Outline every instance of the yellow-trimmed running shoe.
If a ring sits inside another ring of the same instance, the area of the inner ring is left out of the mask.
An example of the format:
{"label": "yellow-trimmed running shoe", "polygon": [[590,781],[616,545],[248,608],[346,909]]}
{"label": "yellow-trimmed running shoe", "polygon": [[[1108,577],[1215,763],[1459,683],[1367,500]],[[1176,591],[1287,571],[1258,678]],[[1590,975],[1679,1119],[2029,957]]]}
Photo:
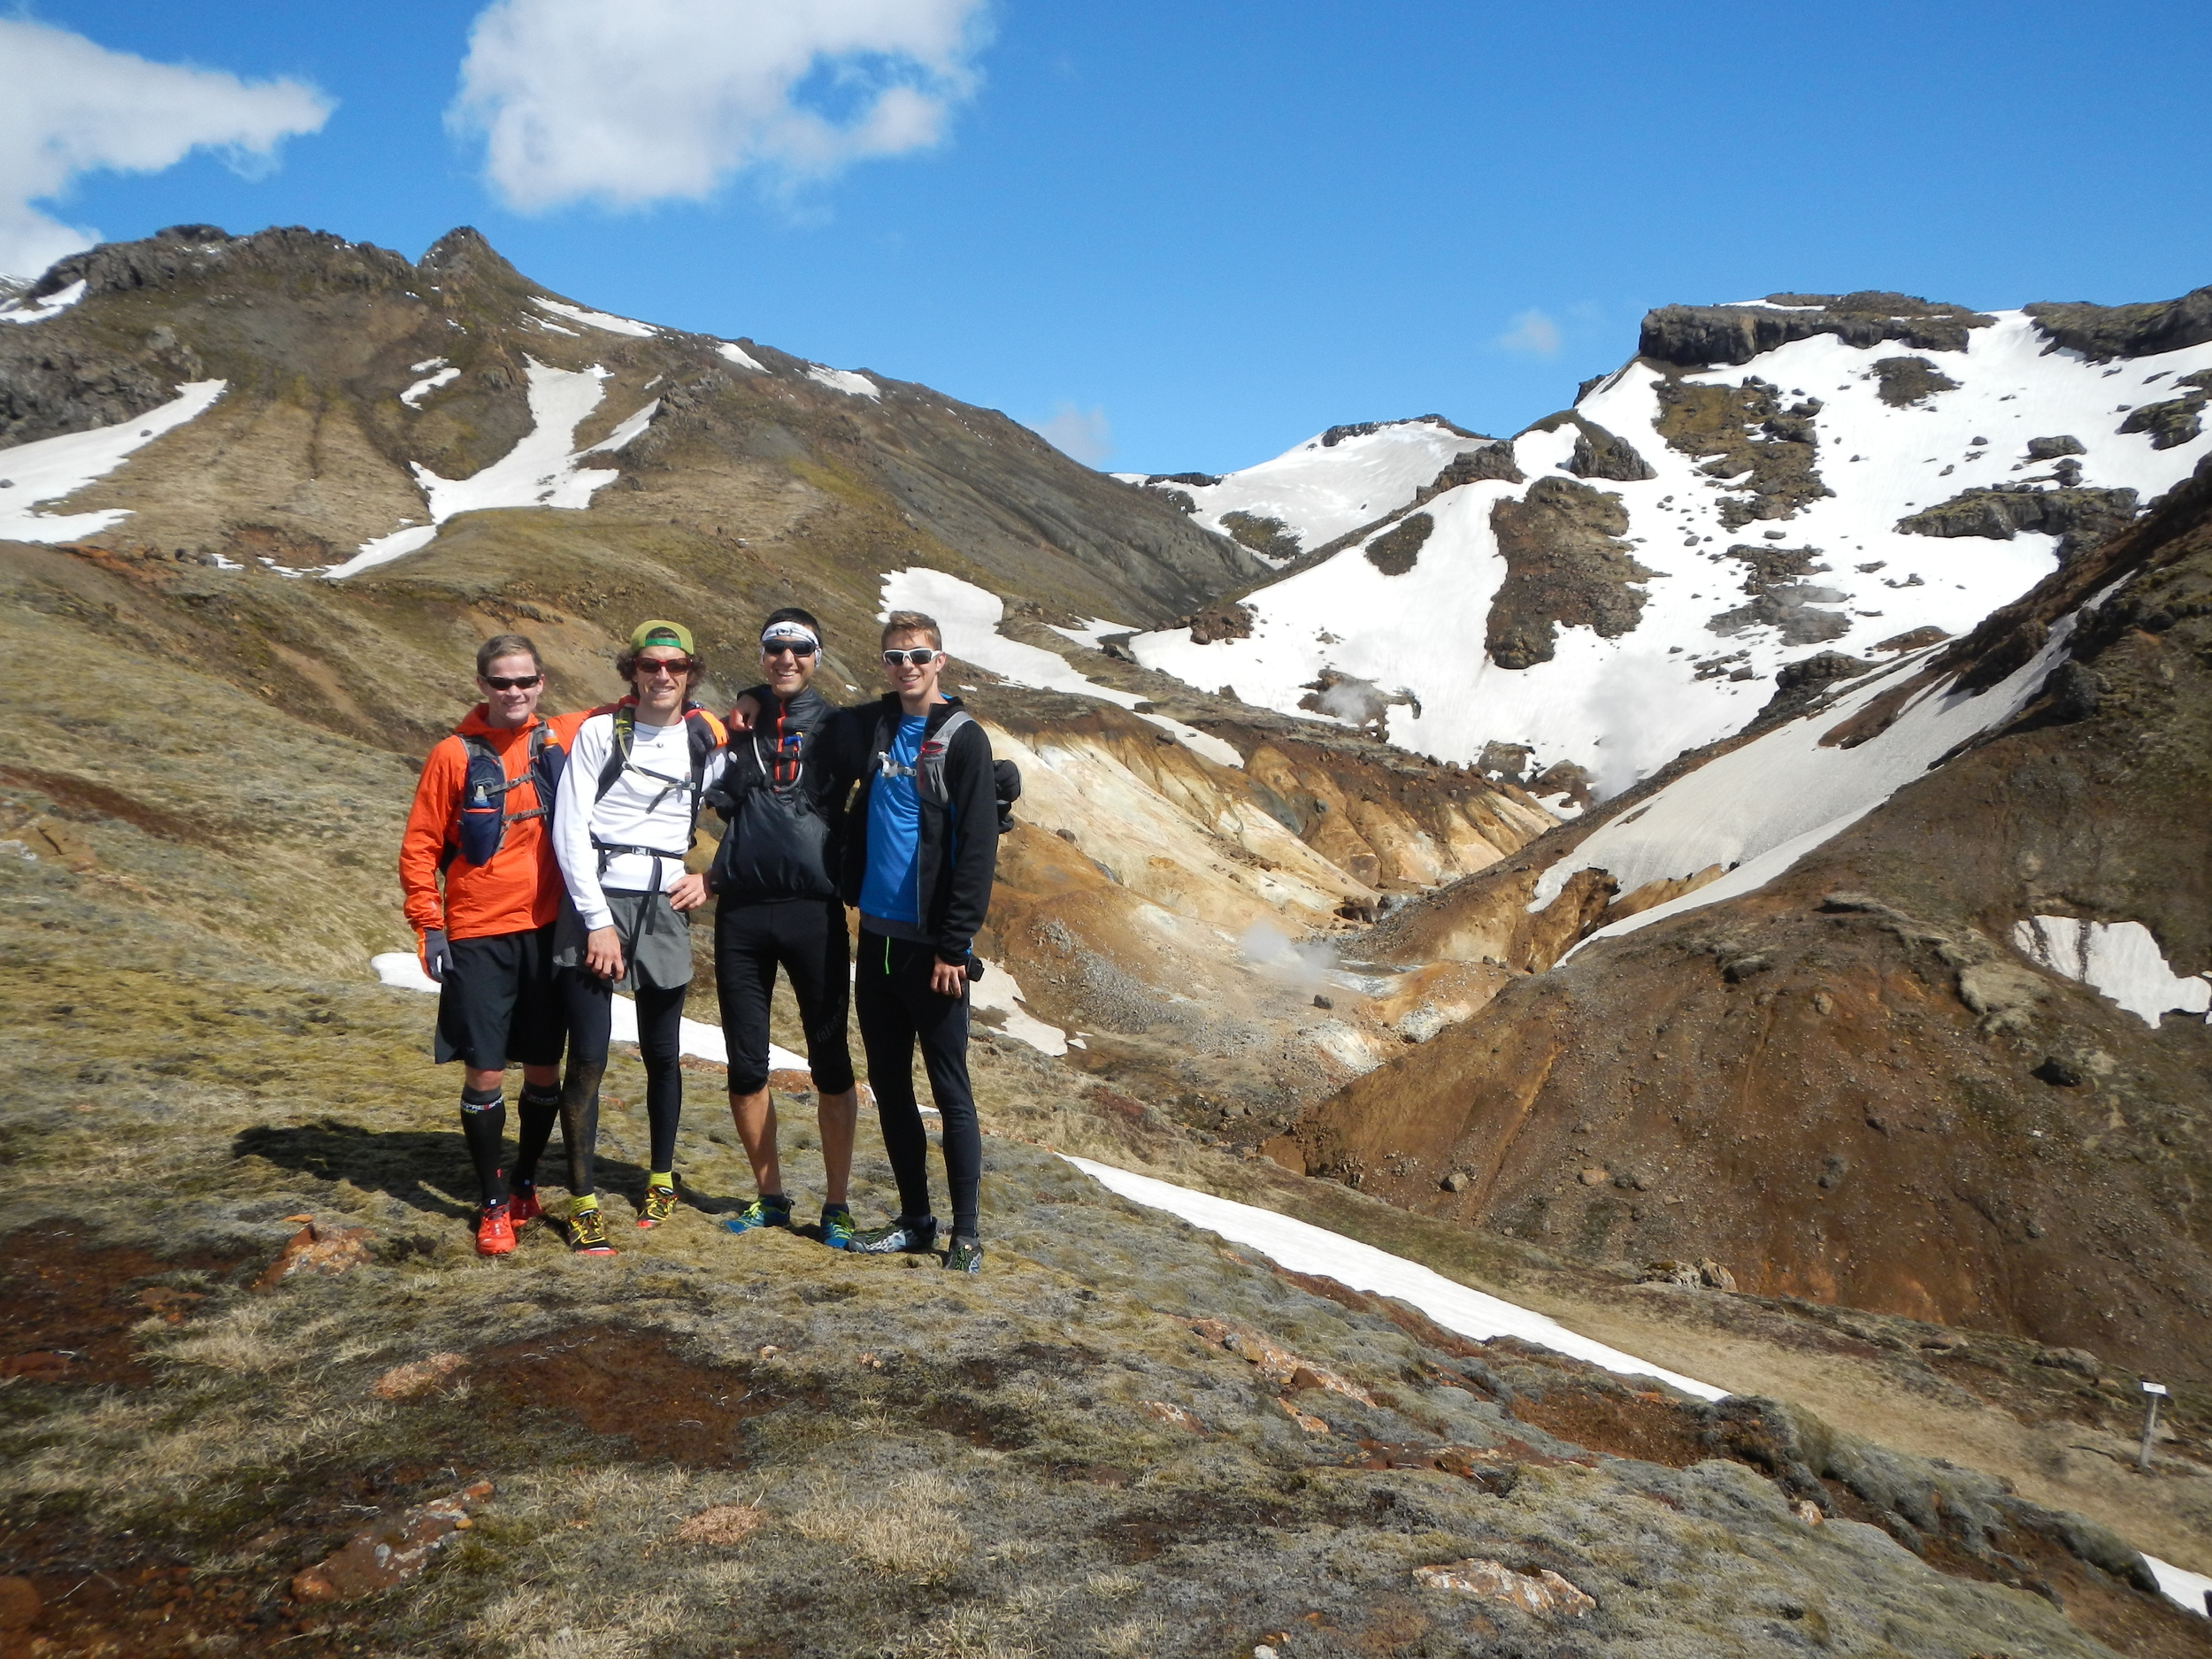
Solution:
{"label": "yellow-trimmed running shoe", "polygon": [[651,1228],[671,1218],[678,1206],[678,1195],[674,1187],[656,1184],[648,1186],[644,1205],[638,1214],[635,1225],[641,1229]]}
{"label": "yellow-trimmed running shoe", "polygon": [[586,1209],[572,1210],[568,1224],[569,1242],[572,1254],[588,1256],[610,1256],[616,1253],[607,1235],[603,1217],[598,1207],[595,1205]]}

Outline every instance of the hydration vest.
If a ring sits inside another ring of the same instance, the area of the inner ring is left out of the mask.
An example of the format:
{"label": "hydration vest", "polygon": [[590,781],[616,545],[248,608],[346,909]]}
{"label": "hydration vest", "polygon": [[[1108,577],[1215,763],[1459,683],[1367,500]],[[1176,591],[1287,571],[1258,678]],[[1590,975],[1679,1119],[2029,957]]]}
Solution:
{"label": "hydration vest", "polygon": [[[949,795],[945,772],[950,741],[964,726],[974,724],[973,718],[964,708],[956,710],[923,741],[913,765],[908,766],[893,760],[891,750],[895,733],[892,717],[887,713],[879,717],[872,744],[869,770],[879,777],[906,777],[913,779],[918,797],[949,811]],[[1013,828],[1012,805],[1020,796],[1022,786],[1019,769],[1011,759],[1000,758],[994,761],[993,770],[998,833],[1004,835]]]}
{"label": "hydration vest", "polygon": [[[445,863],[449,865],[456,858],[477,868],[488,864],[500,850],[507,825],[541,817],[549,819],[566,758],[565,750],[551,741],[550,727],[541,719],[529,729],[524,772],[511,778],[505,773],[503,757],[481,733],[458,733],[467,755],[455,843],[449,845]],[[526,811],[506,811],[507,795],[526,780],[533,784],[537,804]]]}
{"label": "hydration vest", "polygon": [[604,797],[626,771],[634,772],[664,786],[653,803],[656,808],[672,794],[682,794],[688,801],[687,848],[680,851],[606,842],[594,833],[590,842],[599,853],[602,875],[614,855],[633,854],[655,859],[681,859],[695,842],[705,772],[715,752],[723,746],[724,733],[700,704],[687,704],[683,717],[688,739],[689,776],[674,778],[639,764],[634,758],[635,699],[626,697],[611,708],[612,741],[609,757],[598,780],[594,800]]}

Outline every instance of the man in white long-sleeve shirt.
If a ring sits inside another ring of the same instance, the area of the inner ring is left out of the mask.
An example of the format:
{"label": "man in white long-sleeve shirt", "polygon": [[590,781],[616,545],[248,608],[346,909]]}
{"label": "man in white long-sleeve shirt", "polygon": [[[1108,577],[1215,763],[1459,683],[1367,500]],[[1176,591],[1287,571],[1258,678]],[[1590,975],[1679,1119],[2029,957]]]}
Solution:
{"label": "man in white long-sleeve shirt", "polygon": [[555,849],[567,887],[554,952],[570,1025],[569,1066],[561,1097],[563,1133],[582,1190],[572,1193],[569,1229],[571,1248],[582,1255],[612,1254],[592,1177],[599,1093],[611,1038],[612,994],[620,988],[634,995],[641,1053],[646,1068],[651,1171],[636,1225],[647,1228],[668,1218],[678,1202],[672,1167],[681,1102],[680,1025],[692,967],[687,915],[707,897],[703,879],[685,870],[703,789],[715,782],[725,762],[723,726],[687,695],[703,669],[688,630],[672,622],[649,621],[637,627],[616,667],[634,689],[616,705],[585,720],[572,742],[555,818]]}

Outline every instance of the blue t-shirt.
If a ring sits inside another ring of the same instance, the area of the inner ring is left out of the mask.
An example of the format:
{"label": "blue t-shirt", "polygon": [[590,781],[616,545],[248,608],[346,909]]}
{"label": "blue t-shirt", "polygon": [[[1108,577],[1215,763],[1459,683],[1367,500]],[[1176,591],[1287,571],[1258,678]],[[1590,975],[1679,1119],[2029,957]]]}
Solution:
{"label": "blue t-shirt", "polygon": [[887,754],[893,764],[910,769],[910,775],[877,775],[870,790],[866,866],[858,905],[863,914],[918,927],[918,871],[919,800],[916,779],[911,775],[927,724],[927,716],[902,716]]}

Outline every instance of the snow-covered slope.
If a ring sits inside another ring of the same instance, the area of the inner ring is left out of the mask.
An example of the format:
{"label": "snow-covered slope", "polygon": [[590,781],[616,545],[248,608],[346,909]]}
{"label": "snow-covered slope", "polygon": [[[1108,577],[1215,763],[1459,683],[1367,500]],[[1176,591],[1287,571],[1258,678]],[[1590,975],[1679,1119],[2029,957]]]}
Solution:
{"label": "snow-covered slope", "polygon": [[[1491,743],[1526,748],[1526,777],[1563,760],[1586,769],[1601,795],[1623,789],[1682,751],[1736,732],[1768,702],[1783,665],[1833,651],[1873,665],[1932,635],[1962,633],[2055,568],[2066,528],[2129,507],[2101,491],[2133,490],[2137,510],[2189,472],[2211,444],[2188,408],[2153,430],[2135,406],[2199,397],[2182,380],[2212,368],[2212,344],[2100,363],[2058,346],[2026,312],[2002,312],[1957,330],[1963,349],[1848,342],[1835,333],[1788,342],[1736,366],[1691,371],[1640,357],[1588,391],[1568,419],[1541,423],[1514,440],[1522,483],[1484,479],[1442,491],[1416,513],[1245,597],[1248,634],[1219,626],[1148,633],[1133,643],[1144,664],[1271,706],[1379,720],[1393,741],[1450,761],[1479,762]],[[1157,480],[1154,488],[1187,490],[1210,525],[1235,503],[1333,536],[1365,502],[1371,522],[1414,497],[1419,471],[1476,444],[1417,422],[1324,449],[1318,441],[1203,489]],[[1587,426],[1622,440],[1633,455],[1592,464]],[[1967,490],[2024,485],[2036,493],[1959,498]],[[1900,525],[1951,502],[1916,534]]]}
{"label": "snow-covered slope", "polygon": [[1126,481],[1169,491],[1190,503],[1196,523],[1243,541],[1255,552],[1279,564],[1319,547],[1412,503],[1418,489],[1431,482],[1455,456],[1487,446],[1494,441],[1463,432],[1438,415],[1331,428],[1271,460],[1209,481],[1205,474],[1120,475]]}

